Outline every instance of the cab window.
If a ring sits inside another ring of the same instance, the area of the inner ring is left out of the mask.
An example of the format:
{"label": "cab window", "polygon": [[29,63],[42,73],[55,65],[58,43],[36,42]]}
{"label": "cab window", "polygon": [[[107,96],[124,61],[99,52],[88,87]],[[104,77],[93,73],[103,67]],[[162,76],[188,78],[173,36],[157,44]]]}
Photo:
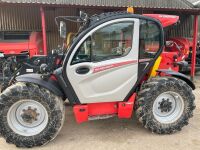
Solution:
{"label": "cab window", "polygon": [[129,53],[132,48],[133,35],[133,31],[134,23],[132,22],[120,22],[122,23],[117,23],[104,27],[100,29],[95,32],[84,41],[79,48],[72,61],[72,64],[80,63],[81,62],[97,62],[121,57],[125,56]]}
{"label": "cab window", "polygon": [[159,49],[160,49],[161,33],[160,29],[156,23],[152,21],[146,20],[140,20],[140,27],[139,48],[140,59],[147,58],[154,58]]}

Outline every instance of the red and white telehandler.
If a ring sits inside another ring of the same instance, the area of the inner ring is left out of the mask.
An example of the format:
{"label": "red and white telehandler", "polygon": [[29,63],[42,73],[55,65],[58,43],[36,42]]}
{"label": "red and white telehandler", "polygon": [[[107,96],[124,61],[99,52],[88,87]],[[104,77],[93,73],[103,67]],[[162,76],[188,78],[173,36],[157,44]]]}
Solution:
{"label": "red and white telehandler", "polygon": [[[14,144],[18,147],[29,147],[40,146],[46,144],[57,136],[63,125],[65,120],[65,109],[64,102],[67,98],[73,109],[74,115],[78,123],[96,119],[103,119],[112,117],[125,118],[130,119],[135,112],[140,123],[146,128],[155,133],[162,134],[170,134],[181,130],[188,122],[193,115],[195,97],[192,91],[195,89],[195,85],[185,75],[171,70],[163,69],[158,70],[160,64],[158,60],[162,53],[165,46],[163,26],[160,21],[151,17],[142,15],[138,15],[125,12],[111,12],[88,17],[87,14],[81,13],[80,17],[60,17],[60,19],[67,20],[75,20],[81,23],[82,25],[78,33],[73,40],[61,67],[48,74],[26,74],[17,77],[15,83],[6,89],[0,96],[0,132],[7,142]],[[65,22],[60,21],[60,33],[61,37],[66,37],[66,27]]]}

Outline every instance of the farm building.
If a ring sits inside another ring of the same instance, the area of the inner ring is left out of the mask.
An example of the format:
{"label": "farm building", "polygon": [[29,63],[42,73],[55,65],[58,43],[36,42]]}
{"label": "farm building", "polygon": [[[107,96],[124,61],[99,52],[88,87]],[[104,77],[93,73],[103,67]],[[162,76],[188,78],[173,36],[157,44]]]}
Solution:
{"label": "farm building", "polygon": [[[180,16],[180,24],[168,31],[167,36],[175,36],[192,37],[193,33],[192,31],[193,27],[193,15],[200,13],[199,9],[195,7],[196,3],[193,5],[194,0],[190,0],[191,2],[184,0],[151,0],[147,1],[143,0],[114,0],[116,1],[110,0],[52,0],[0,0],[0,39],[4,39],[5,36],[13,33],[26,35],[34,31],[41,32],[45,30],[45,37],[43,37],[44,41],[45,49],[50,50],[58,46],[61,42],[58,34],[58,30],[53,19],[57,16],[61,15],[74,16],[79,15],[80,10],[87,12],[91,15],[109,11],[121,11],[126,10],[127,6],[133,6],[135,9],[135,13],[141,14],[144,13],[153,13],[172,14]],[[68,31],[73,32],[77,32],[77,25],[72,23],[68,23]]]}

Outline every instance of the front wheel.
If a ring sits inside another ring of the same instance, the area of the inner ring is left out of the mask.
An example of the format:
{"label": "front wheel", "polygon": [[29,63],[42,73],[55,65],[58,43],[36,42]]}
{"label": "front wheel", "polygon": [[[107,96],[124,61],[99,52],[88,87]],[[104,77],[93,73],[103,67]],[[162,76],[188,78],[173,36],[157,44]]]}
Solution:
{"label": "front wheel", "polygon": [[187,83],[181,80],[175,78],[169,77],[158,77],[147,80],[147,82],[143,84],[138,96],[136,103],[136,114],[139,120],[145,128],[147,128],[153,132],[161,134],[168,134],[176,132],[181,130],[183,126],[187,125],[189,120],[193,115],[193,111],[195,108],[194,102],[195,98],[192,92],[192,90]]}
{"label": "front wheel", "polygon": [[65,116],[65,108],[62,99],[45,89],[33,84],[23,83],[18,82],[5,90],[0,96],[0,132],[7,142],[14,144],[18,147],[28,147],[28,148],[36,146],[40,146],[45,144],[54,139],[59,132],[63,125]]}

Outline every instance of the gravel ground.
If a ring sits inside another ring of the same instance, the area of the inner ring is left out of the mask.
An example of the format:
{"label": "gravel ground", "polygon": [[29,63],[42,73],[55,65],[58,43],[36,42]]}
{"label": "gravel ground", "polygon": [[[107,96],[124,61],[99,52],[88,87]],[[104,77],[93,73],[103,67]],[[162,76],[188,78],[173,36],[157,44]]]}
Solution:
{"label": "gravel ground", "polygon": [[[194,113],[194,117],[190,121],[188,126],[184,127],[182,131],[171,135],[160,135],[154,134],[145,129],[140,125],[136,119],[124,120],[115,118],[104,120],[100,120],[88,122],[81,124],[76,124],[72,111],[71,107],[67,107],[66,117],[66,121],[64,126],[60,134],[51,142],[45,146],[33,148],[33,150],[72,150],[70,149],[79,150],[95,150],[105,150],[103,149],[122,150],[136,149],[145,150],[192,150],[200,150],[200,76],[198,76],[195,81],[197,88],[194,92],[196,96],[196,108]],[[13,150],[18,149],[13,145],[7,144],[3,138],[0,138],[0,150]]]}

